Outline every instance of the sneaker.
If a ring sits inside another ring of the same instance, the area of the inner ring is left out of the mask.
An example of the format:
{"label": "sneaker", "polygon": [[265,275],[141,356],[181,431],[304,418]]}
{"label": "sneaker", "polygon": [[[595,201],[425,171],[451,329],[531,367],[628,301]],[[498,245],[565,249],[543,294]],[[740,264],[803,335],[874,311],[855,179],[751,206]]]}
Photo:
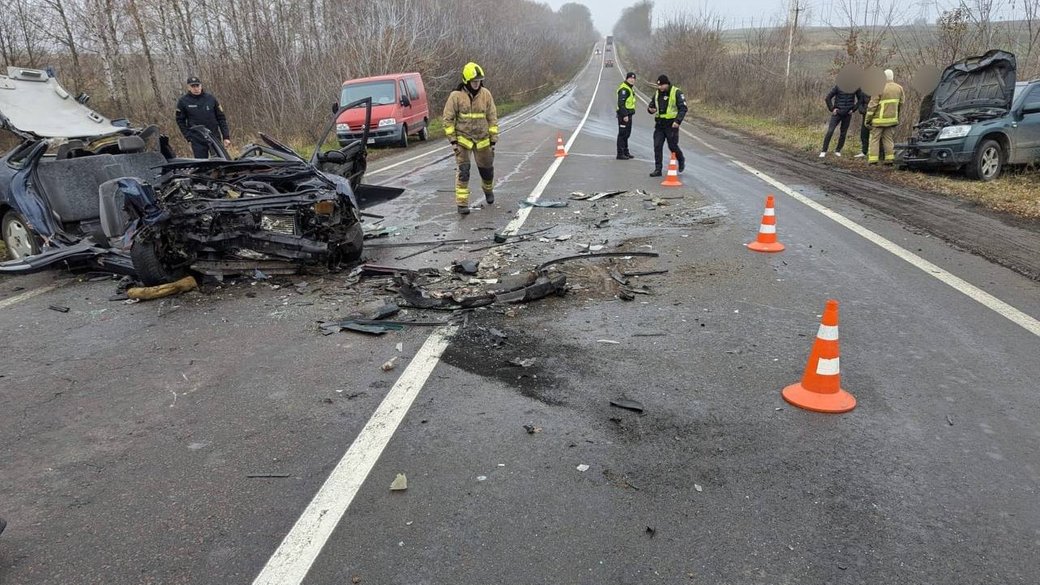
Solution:
{"label": "sneaker", "polygon": [[839,157],[839,158],[843,156],[841,152],[836,152],[838,151],[834,152],[834,156]]}
{"label": "sneaker", "polygon": [[485,199],[486,201],[489,205],[494,203],[495,197],[493,192],[485,192]]}
{"label": "sneaker", "polygon": [[617,154],[616,156],[616,160],[628,160],[628,157],[623,154]]}
{"label": "sneaker", "polygon": [[678,162],[678,170],[677,168],[678,173],[683,173],[685,169],[685,160]]}
{"label": "sneaker", "polygon": [[649,176],[652,177],[660,177],[662,176],[662,172],[660,169],[656,169],[650,173]]}
{"label": "sneaker", "polygon": [[862,153],[858,153],[853,157],[856,158],[865,158],[866,156],[866,154]]}
{"label": "sneaker", "polygon": [[462,215],[466,215],[470,213],[470,207],[467,205],[458,205],[457,208],[458,213]]}
{"label": "sneaker", "polygon": [[826,156],[826,152],[824,151],[825,152],[820,152],[818,156],[820,157],[818,158],[825,158]]}
{"label": "sneaker", "polygon": [[627,159],[633,159],[635,158],[631,153],[627,152],[622,155]]}

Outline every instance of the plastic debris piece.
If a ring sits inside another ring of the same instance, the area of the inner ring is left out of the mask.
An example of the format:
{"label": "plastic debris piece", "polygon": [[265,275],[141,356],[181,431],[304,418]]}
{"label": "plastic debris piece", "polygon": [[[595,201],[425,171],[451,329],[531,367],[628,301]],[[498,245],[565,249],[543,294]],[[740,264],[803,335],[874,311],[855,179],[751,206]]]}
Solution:
{"label": "plastic debris piece", "polygon": [[404,473],[397,474],[390,487],[390,491],[403,491],[407,490],[407,479]]}
{"label": "plastic debris piece", "polygon": [[545,201],[539,200],[535,201],[527,200],[522,200],[517,203],[522,208],[527,207],[550,208],[561,208],[569,206],[569,202],[565,201]]}
{"label": "plastic debris piece", "polygon": [[400,343],[396,344],[396,350],[399,352],[403,352],[403,343]]}
{"label": "plastic debris piece", "polygon": [[481,475],[476,478],[478,482],[482,482],[487,480],[487,476]]}
{"label": "plastic debris piece", "polygon": [[507,362],[511,365],[519,367],[526,368],[533,366],[537,360],[536,358],[515,358]]}
{"label": "plastic debris piece", "polygon": [[620,344],[620,342],[615,340],[605,339],[600,339],[596,341],[599,343],[616,345]]}
{"label": "plastic debris piece", "polygon": [[524,425],[524,429],[526,430],[528,434],[536,434],[541,432],[543,428],[535,426],[531,424],[526,424],[528,425]]}
{"label": "plastic debris piece", "polygon": [[259,269],[254,269],[253,278],[255,280],[268,280],[270,277]]}
{"label": "plastic debris piece", "polygon": [[653,538],[656,532],[655,528],[648,525],[647,527],[646,525],[645,533],[648,534],[651,539]]}
{"label": "plastic debris piece", "polygon": [[469,260],[453,261],[453,268],[454,272],[471,275],[477,274],[479,269],[479,260]]}
{"label": "plastic debris piece", "polygon": [[565,235],[561,235],[556,238],[556,241],[561,242],[563,242],[569,240],[573,237],[570,233]]}
{"label": "plastic debris piece", "polygon": [[70,308],[66,306],[52,305],[51,304],[48,308],[51,310],[63,313],[68,313],[70,310]]}
{"label": "plastic debris piece", "polygon": [[193,276],[188,276],[179,280],[173,282],[155,286],[147,287],[135,287],[127,289],[127,295],[130,299],[147,300],[156,299],[176,294],[190,291],[198,288],[197,282]]}
{"label": "plastic debris piece", "polygon": [[587,471],[590,467],[589,465],[585,464],[581,464],[576,467],[576,468],[579,472],[583,472]]}
{"label": "plastic debris piece", "polygon": [[698,492],[702,492],[703,490],[702,486],[698,484],[694,484],[694,489]]}
{"label": "plastic debris piece", "polygon": [[387,372],[391,371],[396,368],[396,364],[397,356],[394,357],[384,363],[383,363],[381,367],[382,371]]}
{"label": "plastic debris piece", "polygon": [[610,400],[610,405],[616,407],[641,413],[644,411],[644,407],[642,403],[633,400],[621,398],[621,399]]}

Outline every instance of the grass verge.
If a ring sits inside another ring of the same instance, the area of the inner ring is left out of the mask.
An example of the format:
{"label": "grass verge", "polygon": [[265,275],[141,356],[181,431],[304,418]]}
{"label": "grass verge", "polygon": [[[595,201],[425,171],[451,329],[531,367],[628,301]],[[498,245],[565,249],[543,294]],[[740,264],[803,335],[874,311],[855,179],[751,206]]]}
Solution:
{"label": "grass verge", "polygon": [[[972,181],[959,174],[951,173],[897,170],[890,166],[868,167],[863,159],[852,158],[859,152],[859,127],[855,116],[841,159],[828,156],[825,163],[893,184],[928,191],[977,203],[987,208],[1027,218],[1040,218],[1040,173],[1035,169],[1008,169],[1000,179],[990,182]],[[697,104],[692,109],[694,116],[703,122],[764,139],[778,148],[803,156],[816,156],[820,150],[826,127],[826,117],[821,115],[821,123],[816,125],[799,125],[773,119],[737,113],[713,105]]]}

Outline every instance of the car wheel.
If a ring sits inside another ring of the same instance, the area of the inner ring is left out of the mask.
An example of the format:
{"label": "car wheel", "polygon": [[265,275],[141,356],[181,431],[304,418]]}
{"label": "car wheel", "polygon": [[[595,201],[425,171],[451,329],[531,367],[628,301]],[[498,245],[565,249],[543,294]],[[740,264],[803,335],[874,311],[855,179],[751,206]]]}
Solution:
{"label": "car wheel", "polygon": [[171,268],[167,262],[162,258],[159,242],[153,238],[135,240],[131,249],[131,259],[135,270],[142,283],[147,286],[153,286],[176,281],[186,276],[187,271],[182,268]]}
{"label": "car wheel", "polygon": [[364,233],[360,221],[350,226],[347,231],[344,243],[339,246],[339,260],[343,262],[355,262],[361,259],[363,253]]}
{"label": "car wheel", "polygon": [[402,125],[398,141],[398,145],[403,148],[407,148],[409,143],[408,138],[408,130],[406,125]]}
{"label": "car wheel", "polygon": [[994,140],[984,140],[976,150],[972,161],[966,168],[967,175],[972,179],[986,181],[991,181],[1000,176],[1004,162],[1004,153],[999,143]]}
{"label": "car wheel", "polygon": [[12,259],[20,259],[40,253],[39,237],[31,229],[26,221],[15,211],[11,210],[3,215],[1,232],[3,241],[6,247],[8,257]]}
{"label": "car wheel", "polygon": [[418,137],[420,141],[427,141],[429,138],[429,134],[428,125],[424,125],[421,131],[419,132]]}

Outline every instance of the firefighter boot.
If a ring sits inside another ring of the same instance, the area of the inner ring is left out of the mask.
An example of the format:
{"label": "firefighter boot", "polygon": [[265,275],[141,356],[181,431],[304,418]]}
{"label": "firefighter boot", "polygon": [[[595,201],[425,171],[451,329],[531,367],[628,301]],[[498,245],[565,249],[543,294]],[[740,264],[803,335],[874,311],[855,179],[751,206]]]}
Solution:
{"label": "firefighter boot", "polygon": [[457,180],[455,194],[457,209],[459,214],[465,215],[470,213],[469,200],[469,187],[470,163],[463,163],[458,166]]}
{"label": "firefighter boot", "polygon": [[494,182],[494,171],[493,167],[478,167],[478,170],[481,177],[481,182],[482,190],[485,196],[486,201],[489,205],[494,203],[495,198],[493,190]]}

